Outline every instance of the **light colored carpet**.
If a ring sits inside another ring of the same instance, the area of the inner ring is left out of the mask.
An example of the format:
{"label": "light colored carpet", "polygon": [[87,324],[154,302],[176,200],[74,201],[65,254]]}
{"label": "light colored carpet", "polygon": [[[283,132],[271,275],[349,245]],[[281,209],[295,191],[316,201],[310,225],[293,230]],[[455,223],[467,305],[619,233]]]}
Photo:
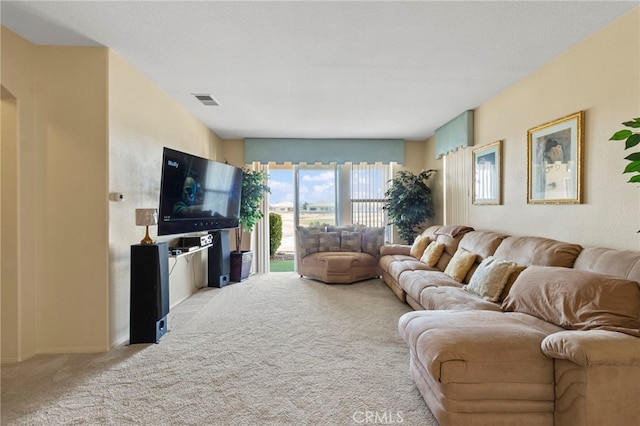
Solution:
{"label": "light colored carpet", "polygon": [[298,277],[295,273],[271,273],[219,289],[204,289],[172,310],[168,321],[169,331],[158,344],[142,344],[120,347],[103,354],[40,355],[22,363],[2,367],[2,425],[48,425],[71,424],[112,425],[343,425],[374,424],[438,425],[410,378],[408,367],[408,350],[397,331],[397,319],[411,308],[398,300],[380,279],[349,285],[331,286]]}

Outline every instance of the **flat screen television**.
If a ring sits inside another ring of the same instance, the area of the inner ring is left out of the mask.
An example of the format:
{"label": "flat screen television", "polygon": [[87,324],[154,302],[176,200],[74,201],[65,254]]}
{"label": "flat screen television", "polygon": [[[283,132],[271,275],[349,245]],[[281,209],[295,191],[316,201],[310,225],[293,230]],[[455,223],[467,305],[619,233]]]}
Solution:
{"label": "flat screen television", "polygon": [[242,185],[242,169],[231,165],[207,159],[165,147],[163,153],[158,229],[158,235],[168,235],[236,228],[239,224],[240,204]]}

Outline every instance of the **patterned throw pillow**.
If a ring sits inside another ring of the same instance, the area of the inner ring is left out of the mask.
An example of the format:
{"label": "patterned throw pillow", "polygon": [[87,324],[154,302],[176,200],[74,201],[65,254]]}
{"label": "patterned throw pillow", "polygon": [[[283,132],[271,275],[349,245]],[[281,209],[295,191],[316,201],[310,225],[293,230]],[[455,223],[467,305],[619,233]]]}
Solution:
{"label": "patterned throw pillow", "polygon": [[338,232],[321,232],[318,234],[319,242],[319,252],[336,252],[341,250],[340,243],[340,236]]}
{"label": "patterned throw pillow", "polygon": [[444,271],[444,274],[449,276],[458,282],[462,282],[466,275],[474,264],[477,255],[461,248],[458,248],[456,252],[449,262]]}
{"label": "patterned throw pillow", "polygon": [[299,255],[303,257],[309,254],[314,253],[319,251],[319,231],[315,229],[311,229],[303,227],[298,227],[297,232]]}
{"label": "patterned throw pillow", "polygon": [[356,232],[342,231],[341,236],[341,250],[349,252],[361,252],[362,241],[362,237],[360,233]]}
{"label": "patterned throw pillow", "polygon": [[444,250],[445,246],[443,242],[432,241],[427,247],[424,252],[421,258],[420,257],[420,261],[424,263],[430,267],[434,267],[440,258]]}
{"label": "patterned throw pillow", "polygon": [[509,277],[517,266],[516,262],[501,259],[497,259],[490,255],[481,262],[471,278],[469,283],[464,289],[469,292],[477,295],[488,301],[493,302],[498,301],[501,293]]}
{"label": "patterned throw pillow", "polygon": [[384,226],[379,228],[369,228],[365,229],[362,233],[362,251],[370,254],[374,256],[380,256],[380,248],[384,243]]}
{"label": "patterned throw pillow", "polygon": [[411,256],[417,259],[420,259],[429,243],[430,242],[429,237],[420,235],[418,235],[415,239],[410,250],[410,256]]}

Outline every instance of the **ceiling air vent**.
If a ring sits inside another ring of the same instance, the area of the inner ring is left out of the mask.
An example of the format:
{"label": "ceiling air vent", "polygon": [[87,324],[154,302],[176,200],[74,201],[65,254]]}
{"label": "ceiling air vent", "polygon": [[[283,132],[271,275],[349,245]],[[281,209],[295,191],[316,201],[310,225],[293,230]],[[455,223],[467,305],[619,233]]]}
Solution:
{"label": "ceiling air vent", "polygon": [[197,99],[205,105],[210,106],[218,106],[220,105],[211,95],[207,94],[193,94]]}

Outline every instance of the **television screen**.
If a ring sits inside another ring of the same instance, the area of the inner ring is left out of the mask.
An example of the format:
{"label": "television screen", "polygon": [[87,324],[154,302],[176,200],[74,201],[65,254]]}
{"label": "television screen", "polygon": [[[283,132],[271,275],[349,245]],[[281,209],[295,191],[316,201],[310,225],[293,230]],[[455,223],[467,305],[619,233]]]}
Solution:
{"label": "television screen", "polygon": [[164,147],[163,155],[159,213],[158,235],[165,235],[233,228],[238,227],[242,184],[242,169],[229,165]]}

